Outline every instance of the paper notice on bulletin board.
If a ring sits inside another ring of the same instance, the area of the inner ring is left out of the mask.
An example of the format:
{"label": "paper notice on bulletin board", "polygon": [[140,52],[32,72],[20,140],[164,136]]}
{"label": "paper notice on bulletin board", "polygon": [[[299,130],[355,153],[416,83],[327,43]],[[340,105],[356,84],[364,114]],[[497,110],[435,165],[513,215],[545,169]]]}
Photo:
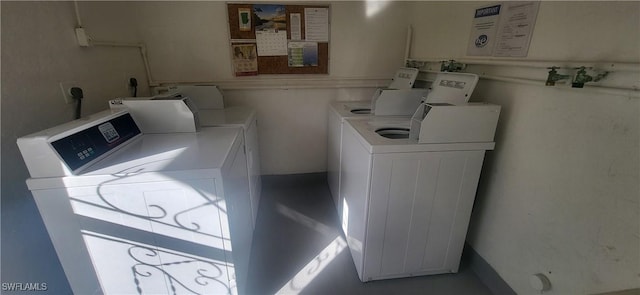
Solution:
{"label": "paper notice on bulletin board", "polygon": [[288,47],[288,63],[289,67],[294,67],[317,66],[318,64],[318,42],[289,42]]}
{"label": "paper notice on bulletin board", "polygon": [[256,44],[233,44],[232,46],[234,71],[236,76],[246,76],[257,75],[258,71],[257,55],[256,48]]}
{"label": "paper notice on bulletin board", "polygon": [[329,12],[328,8],[304,8],[305,17],[305,41],[329,42]]}
{"label": "paper notice on bulletin board", "polygon": [[239,31],[251,31],[252,26],[251,23],[251,17],[252,17],[251,13],[251,9],[247,8],[240,8],[238,9],[239,19]]}
{"label": "paper notice on bulletin board", "polygon": [[287,55],[287,34],[286,30],[284,31],[256,31],[256,39],[258,54],[260,56],[282,56]]}
{"label": "paper notice on bulletin board", "polygon": [[301,14],[299,13],[291,13],[290,16],[290,24],[291,36],[291,40],[301,40],[302,38],[301,25]]}

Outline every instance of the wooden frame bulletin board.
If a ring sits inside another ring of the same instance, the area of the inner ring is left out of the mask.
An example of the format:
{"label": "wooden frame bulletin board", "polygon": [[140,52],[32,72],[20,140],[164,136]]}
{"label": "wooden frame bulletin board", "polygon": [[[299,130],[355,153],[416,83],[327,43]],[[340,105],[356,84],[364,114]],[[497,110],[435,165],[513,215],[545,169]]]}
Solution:
{"label": "wooden frame bulletin board", "polygon": [[[253,44],[257,47],[265,43],[260,43],[256,38],[256,24],[263,22],[255,13],[254,8],[259,8],[267,4],[251,4],[227,3],[228,13],[228,20],[230,35],[230,44],[232,48],[232,54],[234,71],[236,76],[241,76],[267,74],[328,74],[329,48],[329,36],[328,38],[329,25],[327,19],[327,36],[326,40],[320,41],[314,41],[310,44],[317,43],[317,60],[313,63],[306,63],[306,56],[304,64],[291,65],[289,54],[292,54],[290,49],[287,47],[287,53],[276,55],[260,55],[259,53],[262,48],[258,48],[257,52],[251,50]],[[275,5],[285,7],[286,23],[286,32],[287,46],[292,46],[290,43],[303,42],[307,41],[305,34],[305,8],[315,8],[324,9],[328,16],[329,10],[329,5],[299,5],[277,4]],[[247,62],[251,61],[255,67],[255,59],[257,59],[257,71],[249,70],[242,72],[236,62],[236,58],[233,53],[242,55],[237,47],[243,47],[246,56],[248,51],[251,58],[246,58]],[[292,24],[298,23],[291,20],[291,14],[294,14],[294,18],[299,16],[300,29],[293,32],[299,31],[301,35],[300,40],[292,39]],[[264,36],[261,30],[257,30],[259,35]],[[247,12],[251,17],[248,21]]]}

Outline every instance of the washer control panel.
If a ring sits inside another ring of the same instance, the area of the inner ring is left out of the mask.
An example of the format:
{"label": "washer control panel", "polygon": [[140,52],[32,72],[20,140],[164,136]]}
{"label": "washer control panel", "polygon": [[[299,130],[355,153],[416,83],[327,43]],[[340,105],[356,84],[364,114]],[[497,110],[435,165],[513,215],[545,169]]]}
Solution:
{"label": "washer control panel", "polygon": [[126,113],[121,116],[116,117],[109,120],[51,142],[51,145],[71,171],[76,171],[128,141],[128,140],[142,133],[129,113]]}

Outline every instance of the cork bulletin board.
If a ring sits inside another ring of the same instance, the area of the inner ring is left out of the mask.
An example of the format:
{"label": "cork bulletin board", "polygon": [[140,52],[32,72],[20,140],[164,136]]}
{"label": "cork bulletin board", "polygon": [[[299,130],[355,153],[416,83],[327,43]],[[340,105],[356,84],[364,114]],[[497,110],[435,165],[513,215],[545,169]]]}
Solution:
{"label": "cork bulletin board", "polygon": [[227,3],[230,40],[235,76],[241,76],[271,74],[328,74],[329,48],[329,25],[328,21],[329,5],[254,4],[246,3]]}

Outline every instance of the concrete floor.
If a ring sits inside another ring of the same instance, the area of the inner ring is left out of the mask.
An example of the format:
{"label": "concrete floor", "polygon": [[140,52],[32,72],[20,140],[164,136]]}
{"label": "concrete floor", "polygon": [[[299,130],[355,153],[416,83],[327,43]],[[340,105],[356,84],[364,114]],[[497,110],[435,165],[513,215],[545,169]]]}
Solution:
{"label": "concrete floor", "polygon": [[280,176],[268,176],[263,178],[263,190],[256,228],[254,234],[248,290],[249,294],[428,294],[471,294],[475,295],[492,294],[467,265],[463,261],[459,273],[377,281],[363,283],[359,281],[354,264],[341,232],[337,215],[326,182],[326,173]]}
{"label": "concrete floor", "polygon": [[[452,294],[460,295],[469,294],[478,295],[491,294],[470,268],[463,263],[459,273],[363,283],[359,281],[356,270],[340,229],[337,215],[328,189],[325,173],[278,176],[267,176],[263,178],[263,191],[253,243],[247,290],[247,294],[255,295],[286,294]],[[5,294],[71,294],[71,290],[40,218],[33,217],[37,212],[32,198],[21,198],[19,202],[2,205],[2,282],[47,283],[48,291],[1,292]]]}

